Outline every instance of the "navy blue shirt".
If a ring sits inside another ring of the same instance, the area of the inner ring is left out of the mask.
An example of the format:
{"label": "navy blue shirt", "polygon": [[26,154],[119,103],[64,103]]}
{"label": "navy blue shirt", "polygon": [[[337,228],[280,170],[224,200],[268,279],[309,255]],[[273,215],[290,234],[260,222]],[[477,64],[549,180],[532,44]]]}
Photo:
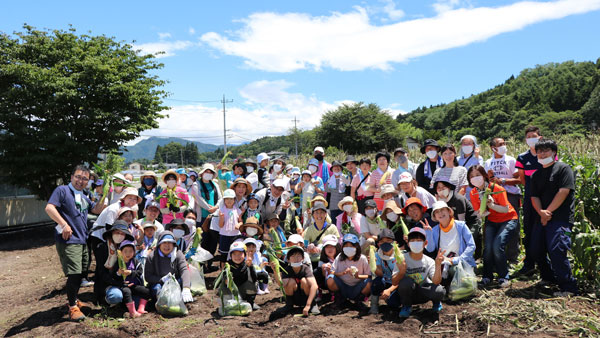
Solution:
{"label": "navy blue shirt", "polygon": [[87,209],[80,212],[75,203],[75,199],[74,194],[71,190],[68,185],[63,185],[56,188],[49,199],[48,203],[54,205],[63,219],[66,221],[71,228],[73,232],[69,240],[65,241],[62,236],[55,232],[55,239],[64,243],[71,244],[85,244],[88,237],[87,216],[90,211],[94,208],[95,203],[91,202],[87,196],[83,195],[82,197],[87,201],[88,205]]}

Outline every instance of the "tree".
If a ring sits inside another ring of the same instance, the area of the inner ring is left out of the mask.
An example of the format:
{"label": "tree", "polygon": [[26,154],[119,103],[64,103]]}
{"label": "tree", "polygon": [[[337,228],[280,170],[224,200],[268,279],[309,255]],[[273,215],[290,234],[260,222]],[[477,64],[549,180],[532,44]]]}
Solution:
{"label": "tree", "polygon": [[361,102],[350,105],[344,104],[335,110],[326,112],[322,117],[320,127],[317,131],[317,138],[323,147],[334,146],[347,152],[353,154],[365,153],[380,149],[392,149],[403,144],[406,135],[401,134],[402,129],[394,118],[375,104],[371,104],[365,105]]}
{"label": "tree", "polygon": [[1,33],[0,39],[0,168],[9,183],[28,188],[42,199],[47,199],[56,186],[58,179],[68,180],[73,167],[78,164],[97,162],[99,153],[118,149],[123,144],[138,137],[141,131],[158,127],[157,119],[164,117],[159,112],[165,109],[161,100],[167,94],[159,88],[165,84],[152,72],[163,67],[152,55],[139,56],[131,45],[105,36],[77,35],[74,27],[67,30],[41,30],[25,25],[24,32],[16,32],[12,35]]}

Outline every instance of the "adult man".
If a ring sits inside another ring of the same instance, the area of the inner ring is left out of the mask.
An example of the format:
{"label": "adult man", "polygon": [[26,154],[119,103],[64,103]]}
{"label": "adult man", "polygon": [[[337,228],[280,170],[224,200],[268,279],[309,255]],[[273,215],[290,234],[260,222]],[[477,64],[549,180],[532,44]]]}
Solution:
{"label": "adult man", "polygon": [[439,145],[436,140],[431,139],[427,139],[424,143],[420,150],[422,154],[426,154],[427,159],[418,166],[416,170],[416,180],[419,186],[424,188],[428,190],[433,195],[435,195],[435,192],[433,188],[430,188],[431,179],[436,169],[442,166],[443,162],[438,152],[442,149]]}
{"label": "adult man", "polygon": [[[539,266],[542,279],[547,280],[555,280],[561,290],[553,294],[557,296],[576,295],[578,291],[576,282],[573,276],[567,254],[571,244],[569,233],[573,226],[574,220],[575,198],[574,200],[575,177],[571,168],[563,162],[556,161],[557,145],[553,140],[541,138],[535,146],[538,162],[543,166],[531,176],[531,198],[533,207],[540,217],[540,221],[535,224],[532,232],[531,253]],[[546,264],[546,254],[550,259],[551,267]]]}
{"label": "adult man", "polygon": [[67,279],[66,285],[70,319],[76,321],[84,320],[85,316],[79,308],[83,305],[77,298],[83,274],[88,269],[87,232],[87,216],[89,212],[100,213],[105,206],[93,203],[82,192],[90,178],[90,168],[80,165],[73,170],[70,183],[56,188],[52,194],[45,209],[50,218],[57,223],[55,235],[57,251],[63,271]]}
{"label": "adult man", "polygon": [[280,220],[285,219],[285,213],[282,213],[283,210],[287,210],[290,204],[290,201],[285,201],[282,196],[286,186],[286,182],[282,179],[276,179],[273,183],[270,188],[266,189],[262,189],[255,194],[259,201],[259,209],[262,217],[266,217],[267,214],[274,213],[279,216]]}

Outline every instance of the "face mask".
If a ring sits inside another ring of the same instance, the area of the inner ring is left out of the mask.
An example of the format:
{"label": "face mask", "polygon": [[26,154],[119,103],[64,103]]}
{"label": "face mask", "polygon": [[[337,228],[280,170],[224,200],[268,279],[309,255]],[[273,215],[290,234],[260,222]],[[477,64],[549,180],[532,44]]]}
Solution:
{"label": "face mask", "polygon": [[333,173],[335,177],[339,177],[341,174],[341,172],[335,172]]}
{"label": "face mask", "polygon": [[168,180],[167,182],[167,186],[168,188],[172,188],[175,187],[175,186],[177,182],[176,180]]}
{"label": "face mask", "polygon": [[426,152],[426,156],[430,159],[434,159],[438,154],[436,150],[431,150]]}
{"label": "face mask", "polygon": [[246,169],[247,173],[252,173],[254,171],[254,167],[252,166],[246,166]]}
{"label": "face mask", "polygon": [[175,229],[173,230],[173,234],[175,238],[175,239],[179,239],[184,236],[185,232],[184,230],[179,229]]}
{"label": "face mask", "polygon": [[143,180],[143,184],[147,186],[151,186],[154,185],[155,181],[154,179],[150,178],[146,178]]}
{"label": "face mask", "polygon": [[527,138],[526,141],[527,145],[531,148],[535,148],[533,147],[538,143],[539,139],[540,138]]}
{"label": "face mask", "polygon": [[469,145],[465,146],[462,146],[462,150],[464,154],[471,154],[473,151],[473,146]]}
{"label": "face mask", "polygon": [[352,257],[354,256],[356,252],[356,248],[354,247],[344,247],[343,250],[344,254],[348,257]]}
{"label": "face mask", "polygon": [[309,170],[312,174],[316,173],[317,169],[318,168],[312,165],[310,167],[309,165]]}
{"label": "face mask", "polygon": [[293,180],[298,180],[300,176],[298,174],[294,174],[293,176],[292,174]]}
{"label": "face mask", "polygon": [[414,241],[408,243],[411,251],[414,253],[421,253],[423,250],[424,242],[420,241]]}
{"label": "face mask", "polygon": [[302,262],[302,261],[298,262],[292,262],[289,264],[293,267],[301,267],[303,263]]}
{"label": "face mask", "polygon": [[471,180],[470,179],[472,185],[476,187],[482,187],[484,183],[484,179],[483,176],[474,176],[476,177],[472,177]]}
{"label": "face mask", "polygon": [[247,235],[251,237],[256,235],[258,231],[256,228],[252,227],[247,227],[245,232],[246,232]]}
{"label": "face mask", "polygon": [[547,157],[543,159],[538,159],[538,162],[542,165],[544,166],[549,164],[553,162],[554,160],[554,155]]}
{"label": "face mask", "polygon": [[324,157],[324,155],[322,154],[319,154],[315,155],[315,157],[318,161],[322,161]]}
{"label": "face mask", "polygon": [[399,164],[403,164],[407,162],[408,160],[408,158],[404,155],[400,155],[397,159],[396,157],[396,162]]}
{"label": "face mask", "polygon": [[274,164],[273,166],[273,170],[276,172],[280,172],[282,167],[280,164]]}
{"label": "face mask", "polygon": [[119,244],[125,239],[125,235],[117,234],[113,234],[112,237],[113,242],[117,244]]}
{"label": "face mask", "polygon": [[393,212],[388,212],[386,215],[387,219],[393,222],[394,222],[398,219],[398,215]]}
{"label": "face mask", "polygon": [[499,146],[501,147],[497,147],[496,152],[500,155],[502,156],[506,154],[507,150],[506,146]]}
{"label": "face mask", "polygon": [[344,205],[343,208],[343,210],[347,213],[353,212],[352,211],[353,206],[351,205]]}
{"label": "face mask", "polygon": [[202,176],[205,181],[209,181],[213,179],[213,174],[209,173],[204,173]]}
{"label": "face mask", "polygon": [[193,182],[191,178],[188,178],[186,181],[186,185],[189,186],[191,186]]}
{"label": "face mask", "polygon": [[184,222],[185,222],[186,225],[191,228],[195,226],[196,225],[196,221],[194,219],[186,218]]}
{"label": "face mask", "polygon": [[386,252],[390,251],[393,247],[394,246],[390,243],[384,243],[380,245],[380,250],[381,248],[382,253],[385,252]]}
{"label": "face mask", "polygon": [[367,209],[369,210],[365,210],[366,216],[371,217],[369,218],[373,218],[375,215],[375,210],[373,209]]}
{"label": "face mask", "polygon": [[444,189],[440,191],[438,191],[438,194],[440,197],[447,198],[450,192],[450,190],[448,189]]}

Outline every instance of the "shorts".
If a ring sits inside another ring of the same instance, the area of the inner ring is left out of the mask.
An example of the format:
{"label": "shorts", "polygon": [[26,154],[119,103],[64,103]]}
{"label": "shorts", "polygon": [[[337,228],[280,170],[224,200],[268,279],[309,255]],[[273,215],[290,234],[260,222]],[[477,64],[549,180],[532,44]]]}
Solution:
{"label": "shorts", "polygon": [[81,274],[87,271],[89,266],[89,255],[87,245],[83,244],[67,244],[57,240],[56,247],[61,264],[64,276]]}

